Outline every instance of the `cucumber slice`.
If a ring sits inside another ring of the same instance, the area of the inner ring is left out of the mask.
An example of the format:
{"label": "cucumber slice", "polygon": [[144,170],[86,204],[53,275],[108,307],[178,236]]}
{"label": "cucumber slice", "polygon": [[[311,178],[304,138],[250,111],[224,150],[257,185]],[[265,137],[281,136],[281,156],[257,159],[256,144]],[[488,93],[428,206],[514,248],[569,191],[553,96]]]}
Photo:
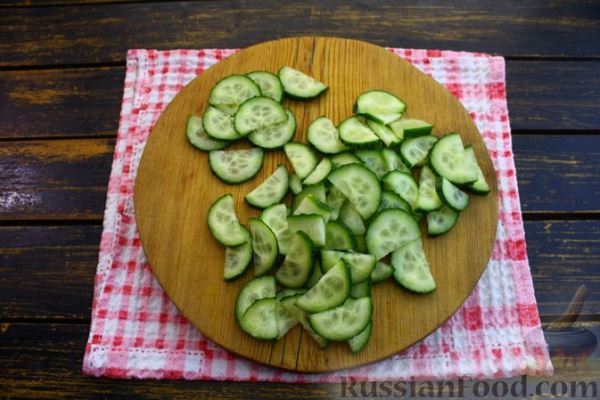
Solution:
{"label": "cucumber slice", "polygon": [[325,348],[329,342],[327,340],[320,336],[314,331],[310,325],[308,318],[308,314],[297,306],[296,302],[300,295],[294,296],[295,297],[294,301],[290,300],[283,305],[291,316],[300,322],[303,327],[309,334],[319,345],[321,348]]}
{"label": "cucumber slice", "polygon": [[356,156],[360,158],[367,168],[368,168],[380,179],[385,175],[386,171],[386,165],[383,157],[381,152],[377,150],[359,150],[355,152]]}
{"label": "cucumber slice", "polygon": [[235,210],[233,198],[232,194],[226,194],[216,200],[210,207],[208,211],[207,220],[208,226],[214,238],[225,246],[232,247],[244,244],[247,240],[243,227],[239,222]]}
{"label": "cucumber slice", "polygon": [[[288,298],[297,296],[298,295],[302,295],[308,290],[304,288],[287,288],[281,290],[276,294],[276,298],[280,301],[282,301]],[[294,303],[295,305],[295,300]]]}
{"label": "cucumber slice", "polygon": [[365,235],[355,235],[355,237],[356,245],[355,250],[360,253],[367,253],[368,251],[365,240]]}
{"label": "cucumber slice", "polygon": [[437,141],[431,150],[430,155],[430,164],[433,170],[436,174],[445,178],[455,184],[464,185],[476,182],[478,178],[477,169],[469,162],[460,137],[459,133],[452,133],[444,136]]}
{"label": "cucumber slice", "polygon": [[261,220],[257,218],[251,218],[249,222],[252,239],[252,243],[254,266],[254,276],[260,276],[271,270],[277,260],[279,252],[276,237],[272,230]]}
{"label": "cucumber slice", "polygon": [[348,344],[350,348],[352,353],[357,353],[361,351],[365,347],[369,340],[371,336],[372,328],[372,322],[369,322],[365,329],[355,336],[348,340]]}
{"label": "cucumber slice", "polygon": [[275,278],[280,285],[290,288],[298,288],[304,285],[312,273],[313,265],[313,245],[311,239],[303,232],[295,232],[292,237],[289,251],[281,266],[275,274]]}
{"label": "cucumber slice", "polygon": [[214,140],[207,135],[202,125],[202,118],[198,116],[192,115],[188,118],[186,129],[186,135],[190,143],[197,148],[203,151],[210,151],[223,149],[225,147],[229,144],[227,141]]}
{"label": "cucumber slice", "polygon": [[397,194],[411,206],[412,210],[415,210],[417,206],[419,189],[414,177],[410,174],[397,171],[391,171],[384,176],[382,180],[384,189],[392,191]]}
{"label": "cucumber slice", "polygon": [[427,213],[427,220],[428,234],[431,236],[438,236],[447,232],[450,231],[455,224],[458,218],[459,213],[446,206],[443,206],[438,210]]}
{"label": "cucumber slice", "polygon": [[281,123],[269,125],[251,132],[248,136],[249,141],[259,147],[266,149],[274,149],[279,148],[290,141],[295,134],[297,126],[295,116],[290,110],[286,110],[287,117],[288,117],[286,121]]}
{"label": "cucumber slice", "polygon": [[278,76],[270,72],[264,71],[254,71],[247,74],[250,79],[259,86],[262,96],[268,97],[280,103],[282,102],[283,96],[283,88]]}
{"label": "cucumber slice", "polygon": [[310,289],[302,296],[298,300],[296,305],[305,311],[311,313],[324,311],[336,307],[344,302],[349,296],[351,284],[350,281],[350,273],[347,266],[343,260],[339,262],[326,273],[323,276],[315,286]]}
{"label": "cucumber slice", "polygon": [[328,340],[341,341],[349,340],[364,330],[371,320],[373,309],[372,303],[370,297],[365,297],[358,299],[349,299],[342,305],[332,309],[313,314],[308,317],[311,326],[319,335]]}
{"label": "cucumber slice", "polygon": [[442,202],[436,191],[436,177],[428,166],[425,166],[421,169],[416,210],[420,212],[429,212],[438,209],[442,206]]}
{"label": "cucumber slice", "polygon": [[245,332],[256,339],[271,340],[276,339],[279,333],[277,325],[276,309],[278,304],[276,298],[266,298],[255,301],[244,314],[240,322],[240,328]]}
{"label": "cucumber slice", "polygon": [[331,220],[337,220],[339,216],[342,207],[346,201],[346,199],[342,192],[336,188],[332,186],[327,194],[326,203],[331,210]]}
{"label": "cucumber slice", "polygon": [[400,209],[409,213],[412,213],[412,209],[409,203],[405,200],[395,193],[390,191],[384,190],[382,193],[381,202],[378,210],[392,209],[390,208]]}
{"label": "cucumber slice", "polygon": [[241,228],[247,241],[243,244],[235,247],[227,247],[225,252],[224,271],[224,280],[232,280],[242,275],[249,265],[252,259],[252,241],[249,231],[241,224]]}
{"label": "cucumber slice", "polygon": [[242,318],[251,305],[258,300],[268,298],[274,298],[276,295],[276,282],[273,276],[262,276],[264,277],[255,278],[248,282],[239,292],[236,299],[235,312],[236,321],[241,325]]}
{"label": "cucumber slice", "polygon": [[366,242],[369,253],[373,255],[378,261],[398,248],[421,237],[418,223],[413,219],[411,215],[398,209],[388,209],[380,212],[374,217],[366,233]]}
{"label": "cucumber slice", "polygon": [[474,194],[481,195],[487,195],[490,191],[489,186],[486,181],[482,171],[477,162],[476,156],[472,146],[466,146],[465,151],[469,164],[472,165],[472,168],[476,169],[478,177],[476,182],[473,183],[464,187],[464,189]]}
{"label": "cucumber slice", "polygon": [[421,165],[425,163],[430,151],[438,140],[437,137],[429,135],[430,136],[422,136],[409,139],[402,142],[400,149],[400,155],[404,162],[410,167],[417,165]]}
{"label": "cucumber slice", "polygon": [[323,275],[323,273],[320,267],[320,264],[318,260],[314,260],[314,266],[313,271],[311,275],[306,283],[306,287],[311,288],[315,286],[321,278]]}
{"label": "cucumber slice", "polygon": [[399,139],[404,140],[416,137],[430,135],[434,126],[422,120],[414,119],[398,119],[390,124],[390,128],[393,132]]}
{"label": "cucumber slice", "polygon": [[219,150],[209,152],[209,165],[213,173],[224,182],[232,184],[239,183],[249,180],[257,174],[263,165],[263,150],[258,148],[252,148],[254,149],[234,150],[227,151]]}
{"label": "cucumber slice", "polygon": [[352,250],[356,245],[352,232],[347,226],[340,222],[336,221],[329,221],[326,226],[326,243],[324,248],[331,250]]}
{"label": "cucumber slice", "polygon": [[292,203],[292,208],[293,210],[297,209],[304,199],[304,198],[310,194],[312,194],[320,201],[324,203],[326,202],[326,192],[325,187],[323,183],[318,184],[304,187],[302,191],[295,197]]}
{"label": "cucumber slice", "polygon": [[292,166],[297,176],[301,179],[305,178],[314,170],[317,165],[318,161],[316,154],[310,147],[302,143],[291,142],[284,145],[284,151]]}
{"label": "cucumber slice", "polygon": [[469,196],[445,178],[437,177],[435,181],[435,189],[439,198],[443,204],[456,211],[460,211],[464,210],[467,206],[469,202]]}
{"label": "cucumber slice", "polygon": [[309,126],[307,130],[307,140],[319,151],[326,154],[336,154],[348,150],[348,147],[342,143],[339,137],[339,133],[337,129],[329,118],[322,116],[313,121]]}
{"label": "cucumber slice", "polygon": [[265,208],[280,202],[288,191],[289,181],[287,167],[283,165],[279,165],[275,172],[268,177],[265,181],[245,196],[245,200],[251,205],[260,208]]}
{"label": "cucumber slice", "polygon": [[311,240],[313,245],[317,247],[321,247],[325,245],[326,241],[326,236],[325,221],[322,216],[314,214],[309,214],[305,215],[293,215],[288,217],[288,225],[291,233],[293,234],[300,231],[306,234]]}
{"label": "cucumber slice", "polygon": [[354,108],[356,113],[383,124],[386,125],[400,118],[407,107],[404,102],[394,95],[386,91],[380,90],[369,90],[360,95],[357,99]]}
{"label": "cucumber slice", "polygon": [[355,116],[348,118],[341,123],[338,128],[341,142],[346,145],[353,148],[376,147],[380,146],[381,140],[374,133]]}
{"label": "cucumber slice", "polygon": [[284,92],[289,97],[302,100],[315,98],[327,90],[328,86],[303,73],[288,66],[285,66],[279,70],[279,78],[282,84]]}
{"label": "cucumber slice", "polygon": [[322,217],[326,224],[331,218],[331,209],[324,203],[318,200],[316,196],[312,194],[308,194],[302,201],[294,211],[293,215],[297,216],[302,215],[307,215],[314,214],[318,215]]}
{"label": "cucumber slice", "polygon": [[339,220],[344,224],[351,230],[353,234],[358,235],[364,235],[366,232],[366,228],[363,220],[361,216],[353,205],[347,200],[342,207],[340,211]]}
{"label": "cucumber slice", "polygon": [[270,125],[286,123],[288,115],[282,105],[270,98],[261,96],[250,99],[241,104],[234,116],[234,126],[235,130],[240,136],[244,136],[254,131],[264,129]]}
{"label": "cucumber slice", "polygon": [[393,252],[391,257],[394,270],[394,277],[397,282],[405,288],[418,293],[428,293],[434,291],[436,287],[435,281],[431,273],[429,263],[426,258],[423,248],[421,240],[418,239],[401,247]]}
{"label": "cucumber slice", "polygon": [[359,283],[352,285],[350,292],[350,297],[356,299],[363,297],[370,296],[371,296],[371,281],[367,279]]}
{"label": "cucumber slice", "polygon": [[228,114],[210,105],[205,112],[202,119],[203,123],[203,127],[207,135],[212,138],[218,140],[225,140],[229,141],[238,139],[239,137],[233,126],[233,118]]}
{"label": "cucumber slice", "polygon": [[385,164],[385,172],[395,171],[406,172],[410,172],[410,170],[404,163],[398,154],[394,151],[390,149],[383,149],[382,154]]}
{"label": "cucumber slice", "polygon": [[378,260],[374,269],[371,274],[370,279],[373,284],[386,280],[392,275],[394,271],[391,265]]}
{"label": "cucumber slice", "polygon": [[383,142],[387,147],[398,146],[402,140],[396,136],[393,131],[384,125],[378,122],[371,120],[367,120],[367,125]]}
{"label": "cucumber slice", "polygon": [[354,163],[361,163],[361,160],[353,154],[349,152],[344,152],[331,157],[331,160],[335,168],[341,167],[341,166]]}
{"label": "cucumber slice", "polygon": [[287,310],[286,303],[295,303],[301,295],[297,295],[293,296],[289,296],[285,298],[281,299],[277,298],[277,303],[275,315],[278,332],[277,339],[279,339],[285,335],[289,330],[295,326],[298,322]]}
{"label": "cucumber slice", "polygon": [[288,214],[288,210],[285,204],[278,204],[266,208],[261,214],[260,218],[272,231],[276,235],[279,252],[284,255],[288,253],[291,237],[291,233],[288,226],[287,220]]}
{"label": "cucumber slice", "polygon": [[371,217],[376,211],[379,205],[381,196],[381,187],[376,175],[363,165],[354,163],[342,166],[332,171],[327,178],[337,189],[341,191],[344,195],[353,205],[359,213],[365,220]]}
{"label": "cucumber slice", "polygon": [[353,285],[368,279],[376,264],[376,259],[370,254],[353,253],[331,250],[321,250],[321,270],[325,273],[341,260],[346,261],[350,269],[351,278]]}
{"label": "cucumber slice", "polygon": [[289,178],[289,187],[293,193],[297,195],[301,192],[303,188],[301,179],[294,173]]}
{"label": "cucumber slice", "polygon": [[251,98],[256,97],[261,95],[260,88],[252,80],[245,76],[241,75],[230,75],[220,80],[212,89],[209,96],[209,104],[229,113],[231,115],[233,115],[241,104]]}
{"label": "cucumber slice", "polygon": [[310,174],[303,180],[303,185],[313,185],[319,183],[324,180],[332,169],[332,165],[331,161],[327,158],[323,158]]}

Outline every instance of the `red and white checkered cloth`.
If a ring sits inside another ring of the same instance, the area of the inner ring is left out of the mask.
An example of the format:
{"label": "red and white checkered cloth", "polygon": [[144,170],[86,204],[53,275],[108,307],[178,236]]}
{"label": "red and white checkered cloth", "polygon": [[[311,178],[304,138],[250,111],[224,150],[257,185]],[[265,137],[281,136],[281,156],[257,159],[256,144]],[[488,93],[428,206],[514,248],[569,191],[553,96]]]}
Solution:
{"label": "red and white checkered cloth", "polygon": [[177,311],[155,279],[142,251],[134,217],[133,190],[137,167],[150,130],[169,101],[193,78],[215,63],[237,51],[212,49],[167,51],[145,50],[128,51],[124,95],[117,140],[109,185],[95,286],[91,326],[83,364],[84,374],[122,378],[214,379],[218,380],[296,382],[337,382],[347,377],[362,380],[408,380],[509,377],[524,374],[551,374],[553,370],[540,324],[527,256],[513,156],[506,100],[504,58],[482,54],[446,51],[390,49],[445,86],[462,102],[476,123],[485,141],[497,172],[499,192],[499,219],[496,242],[488,266],[475,290],[456,314],[423,341],[388,359],[362,367],[326,374],[305,374],[291,373],[255,363],[232,354],[206,339]]}

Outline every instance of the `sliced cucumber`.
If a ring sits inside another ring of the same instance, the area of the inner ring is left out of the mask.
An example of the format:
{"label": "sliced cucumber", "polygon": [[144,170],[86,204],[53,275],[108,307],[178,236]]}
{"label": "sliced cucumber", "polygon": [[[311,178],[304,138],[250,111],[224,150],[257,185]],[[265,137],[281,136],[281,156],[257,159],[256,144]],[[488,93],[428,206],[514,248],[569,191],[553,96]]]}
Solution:
{"label": "sliced cucumber", "polygon": [[420,212],[429,212],[438,209],[442,206],[442,202],[439,197],[436,191],[436,177],[429,167],[426,165],[421,169],[416,210]]}
{"label": "sliced cucumber", "polygon": [[346,201],[346,199],[342,192],[336,188],[332,186],[329,191],[326,198],[326,203],[331,210],[331,219],[336,220],[338,219],[340,212],[342,207]]}
{"label": "sliced cucumber", "polygon": [[360,214],[352,204],[347,200],[342,207],[340,211],[339,220],[344,224],[351,230],[353,234],[358,235],[364,235],[366,232],[366,228],[363,220]]}
{"label": "sliced cucumber", "polygon": [[279,70],[279,78],[282,84],[285,94],[290,97],[301,100],[314,98],[320,95],[327,90],[328,86],[303,73],[288,66],[285,66]]}
{"label": "sliced cucumber", "polygon": [[302,295],[308,290],[304,288],[286,288],[277,292],[276,297],[278,300],[282,301],[290,297],[293,297],[298,295]]}
{"label": "sliced cucumber", "polygon": [[202,119],[203,123],[203,127],[207,135],[212,138],[218,140],[227,140],[229,141],[238,139],[239,137],[233,126],[233,118],[228,114],[220,110],[215,107],[209,106],[205,112]]}
{"label": "sliced cucumber", "polygon": [[413,219],[411,215],[398,209],[388,209],[380,212],[374,217],[367,230],[366,237],[366,243],[369,251],[377,260],[381,259],[405,244],[420,238],[420,231],[417,222]]}
{"label": "sliced cucumber", "polygon": [[229,144],[227,141],[214,140],[207,135],[202,125],[202,117],[191,115],[188,120],[186,128],[186,134],[190,143],[197,148],[203,151],[210,151],[223,149],[225,147]]}
{"label": "sliced cucumber", "polygon": [[246,242],[244,244],[234,247],[227,247],[225,252],[224,271],[224,280],[232,280],[242,275],[245,271],[252,260],[252,241],[249,231],[241,224],[241,228],[246,238]]}
{"label": "sliced cucumber", "polygon": [[469,160],[463,147],[462,141],[458,133],[452,133],[444,136],[438,140],[431,150],[430,155],[430,165],[436,174],[443,177],[456,184],[460,185],[464,185],[476,182],[478,178],[477,170]]}
{"label": "sliced cucumber", "polygon": [[310,313],[319,312],[327,310],[336,307],[344,302],[349,297],[351,284],[349,270],[345,262],[341,260],[324,275],[315,286],[308,290],[303,296],[298,299],[296,305],[302,309]]}
{"label": "sliced cucumber", "polygon": [[271,270],[277,260],[279,252],[276,236],[270,228],[261,220],[257,218],[251,218],[249,222],[252,239],[252,245],[254,265],[254,276],[260,276]]}
{"label": "sliced cucumber", "polygon": [[392,266],[388,264],[378,260],[374,269],[371,274],[370,279],[373,284],[386,280],[393,274],[393,270]]}
{"label": "sliced cucumber", "polygon": [[346,145],[354,148],[377,147],[380,145],[381,141],[369,128],[360,121],[358,117],[354,116],[349,118],[348,118],[341,123],[338,128],[341,141]]}
{"label": "sliced cucumber", "polygon": [[369,340],[371,336],[372,328],[372,322],[369,322],[365,329],[355,336],[348,340],[348,344],[350,348],[352,353],[357,353],[361,351],[365,347]]}
{"label": "sliced cucumber", "polygon": [[227,151],[219,150],[209,152],[209,165],[213,173],[224,182],[232,184],[239,183],[249,180],[257,174],[263,165],[263,150],[258,148],[252,148],[254,149],[234,150]]}
{"label": "sliced cucumber", "polygon": [[447,232],[450,231],[455,224],[458,218],[459,213],[446,206],[443,206],[438,210],[427,213],[427,220],[428,234],[431,236],[438,236]]}
{"label": "sliced cucumber", "polygon": [[386,126],[378,122],[371,120],[366,120],[367,124],[370,129],[380,138],[387,147],[391,147],[399,145],[402,140],[396,136],[393,131]]}
{"label": "sliced cucumber", "polygon": [[316,154],[310,147],[302,143],[291,142],[284,145],[284,150],[293,168],[296,175],[301,179],[305,178],[314,170],[317,165],[318,161]]}
{"label": "sliced cucumber", "polygon": [[207,220],[208,226],[214,238],[225,246],[232,247],[242,245],[248,240],[242,225],[239,223],[234,206],[233,196],[227,193],[215,201],[210,207],[208,211]]}
{"label": "sliced cucumber", "polygon": [[314,214],[310,214],[306,215],[294,215],[288,217],[288,225],[291,233],[293,234],[300,231],[306,234],[311,240],[313,245],[317,247],[321,247],[325,245],[326,241],[326,236],[325,221],[322,216]]}
{"label": "sliced cucumber", "polygon": [[376,175],[363,165],[359,164],[347,164],[332,171],[327,178],[337,189],[341,191],[344,195],[354,206],[359,213],[365,220],[371,217],[376,211],[380,203],[381,191],[380,183]]}
{"label": "sliced cucumber", "polygon": [[314,263],[313,271],[311,275],[306,283],[306,287],[311,288],[315,286],[321,278],[323,275],[323,273],[320,267],[320,264],[318,260],[315,260]]}
{"label": "sliced cucumber", "polygon": [[392,208],[400,209],[409,213],[411,213],[412,209],[409,203],[398,195],[392,191],[384,190],[382,193],[380,207],[379,205],[379,210],[391,209]]}
{"label": "sliced cucumber", "polygon": [[355,237],[356,245],[355,250],[360,253],[367,253],[368,251],[365,240],[365,235],[355,235]]}
{"label": "sliced cucumber", "polygon": [[320,201],[314,194],[309,194],[303,198],[303,199],[296,209],[294,210],[293,215],[297,216],[302,215],[307,215],[314,214],[318,215],[322,217],[326,224],[331,218],[332,212],[328,205]]}
{"label": "sliced cucumber", "polygon": [[283,98],[283,88],[278,76],[270,72],[264,71],[254,71],[246,75],[255,83],[259,86],[262,96],[265,96],[271,98],[277,102],[281,103]]}
{"label": "sliced cucumber", "polygon": [[430,135],[434,126],[422,120],[414,119],[398,119],[390,124],[390,128],[398,138],[404,140],[416,137]]}
{"label": "sliced cucumber", "polygon": [[349,148],[342,143],[339,137],[339,132],[330,119],[326,117],[319,117],[310,124],[307,130],[307,140],[319,151],[326,154],[336,154],[347,150]]}
{"label": "sliced cucumber", "polygon": [[395,171],[406,172],[410,172],[410,170],[404,163],[398,154],[394,151],[390,149],[383,149],[382,154],[385,164],[385,172]]}
{"label": "sliced cucumber", "polygon": [[286,303],[295,303],[301,295],[294,296],[289,296],[285,298],[281,299],[277,298],[276,315],[275,314],[278,332],[277,339],[279,339],[285,335],[289,330],[295,326],[298,322],[287,310]]}
{"label": "sliced cucumber", "polygon": [[276,236],[279,250],[281,254],[286,255],[288,252],[291,238],[291,234],[287,222],[288,210],[285,204],[278,204],[266,208],[261,214],[260,218],[273,232]]}
{"label": "sliced cucumber", "polygon": [[354,108],[356,113],[386,125],[400,118],[406,107],[405,103],[394,95],[386,91],[380,90],[369,90],[360,95],[357,99]]}
{"label": "sliced cucumber", "polygon": [[308,318],[308,314],[297,306],[296,302],[300,295],[294,296],[294,301],[290,300],[283,305],[289,313],[294,318],[299,321],[302,326],[319,345],[322,348],[326,347],[329,342],[314,331],[310,325]]}
{"label": "sliced cucumber", "polygon": [[341,166],[353,163],[361,163],[361,160],[353,154],[349,152],[344,152],[331,157],[331,160],[335,168],[341,167]]}
{"label": "sliced cucumber", "polygon": [[253,279],[246,284],[239,292],[236,299],[235,312],[235,316],[238,323],[240,324],[245,313],[252,304],[258,300],[268,298],[274,298],[276,295],[276,282],[273,276],[265,276]]}
{"label": "sliced cucumber", "polygon": [[325,157],[317,165],[314,169],[303,181],[303,185],[313,185],[319,183],[324,180],[332,169],[332,164],[330,160]]}
{"label": "sliced cucumber", "polygon": [[481,195],[487,195],[490,191],[489,186],[486,181],[482,171],[477,162],[476,156],[472,146],[466,146],[465,151],[468,161],[477,172],[478,177],[477,181],[464,187],[464,189],[474,194]]}
{"label": "sliced cucumber", "polygon": [[245,332],[257,339],[269,340],[273,340],[277,338],[279,333],[277,323],[276,311],[278,303],[275,298],[266,298],[255,301],[247,310],[242,317],[240,323],[240,328]]}
{"label": "sliced cucumber", "polygon": [[350,292],[350,297],[356,299],[363,297],[370,296],[371,296],[371,287],[372,285],[370,280],[366,279],[359,283],[352,285]]}
{"label": "sliced cucumber", "polygon": [[456,211],[460,211],[464,210],[467,206],[469,202],[469,196],[445,178],[438,177],[435,181],[435,188],[440,199],[443,204]]}
{"label": "sliced cucumber", "polygon": [[434,291],[436,287],[435,281],[431,273],[429,263],[426,258],[423,248],[421,240],[419,239],[405,245],[394,251],[391,258],[394,271],[394,277],[397,282],[405,288],[418,293],[426,293]]}
{"label": "sliced cucumber", "polygon": [[404,162],[410,167],[417,165],[421,165],[425,163],[431,149],[439,139],[434,136],[431,135],[427,136],[422,136],[409,139],[403,141],[400,148],[400,155]]}
{"label": "sliced cucumber", "polygon": [[275,274],[275,278],[279,284],[285,287],[292,288],[298,288],[304,285],[312,273],[313,265],[313,245],[311,239],[303,232],[295,232],[292,237],[289,251],[282,264]]}
{"label": "sliced cucumber", "polygon": [[254,131],[261,130],[271,125],[284,123],[288,120],[288,115],[282,105],[271,98],[260,96],[249,99],[241,104],[234,116],[234,126],[235,130],[240,136],[244,136]]}
{"label": "sliced cucumber", "polygon": [[289,178],[289,187],[293,193],[297,195],[301,192],[303,188],[301,179],[294,173]]}
{"label": "sliced cucumber", "polygon": [[351,230],[344,224],[340,222],[336,221],[329,221],[326,226],[326,240],[325,249],[334,250],[352,250],[356,245],[354,237]]}
{"label": "sliced cucumber", "polygon": [[279,165],[275,172],[268,177],[265,181],[245,196],[245,200],[251,205],[260,208],[265,208],[280,202],[288,191],[289,181],[287,167],[283,165]]}
{"label": "sliced cucumber", "polygon": [[395,171],[391,171],[384,176],[382,180],[384,188],[392,191],[397,194],[410,205],[413,210],[415,210],[417,206],[419,189],[417,184],[412,174]]}
{"label": "sliced cucumber", "polygon": [[295,116],[290,110],[285,110],[288,117],[286,121],[281,123],[269,125],[251,132],[248,136],[249,141],[259,147],[266,149],[271,149],[280,148],[291,140],[295,134],[297,126]]}
{"label": "sliced cucumber", "polygon": [[377,150],[359,150],[355,152],[356,156],[360,158],[367,168],[368,168],[380,179],[385,175],[386,171],[386,164],[381,152]]}
{"label": "sliced cucumber", "polygon": [[354,253],[329,250],[321,250],[321,269],[325,273],[341,260],[346,261],[350,269],[351,279],[353,284],[361,282],[368,279],[376,264],[376,260],[372,255],[368,254]]}
{"label": "sliced cucumber", "polygon": [[341,341],[349,340],[364,330],[371,320],[373,309],[372,303],[370,297],[365,297],[358,299],[349,299],[342,305],[332,309],[313,314],[308,317],[311,326],[319,335],[328,340]]}
{"label": "sliced cucumber", "polygon": [[233,115],[241,104],[247,100],[261,95],[260,88],[248,77],[241,75],[230,75],[219,81],[212,89],[209,96],[209,104]]}
{"label": "sliced cucumber", "polygon": [[320,201],[324,203],[326,202],[326,191],[325,186],[322,182],[318,184],[304,187],[300,193],[294,197],[292,204],[292,210],[297,209],[304,199],[304,198],[310,194],[312,194]]}

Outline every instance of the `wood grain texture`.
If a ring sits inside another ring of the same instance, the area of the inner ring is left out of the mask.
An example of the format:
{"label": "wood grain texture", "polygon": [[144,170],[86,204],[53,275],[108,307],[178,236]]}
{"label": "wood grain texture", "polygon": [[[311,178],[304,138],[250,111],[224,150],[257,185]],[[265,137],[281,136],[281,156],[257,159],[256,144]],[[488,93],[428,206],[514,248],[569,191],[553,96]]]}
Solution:
{"label": "wood grain texture", "polygon": [[[146,144],[137,175],[134,198],[137,224],[144,250],[157,279],[180,311],[206,336],[229,350],[266,364],[305,372],[328,371],[359,365],[386,357],[407,347],[429,334],[456,310],[472,290],[489,258],[496,231],[497,201],[493,167],[477,128],[462,105],[444,88],[412,66],[384,49],[365,42],[333,38],[304,37],[268,42],[245,49],[213,67],[187,85],[171,102],[155,125]],[[241,332],[235,320],[233,311],[238,290],[251,278],[247,275],[235,282],[225,282],[222,277],[223,247],[213,239],[206,223],[208,207],[224,193],[233,193],[238,216],[243,223],[258,212],[244,202],[244,196],[271,174],[278,164],[288,163],[283,150],[265,154],[264,167],[255,178],[244,184],[228,186],[216,178],[207,167],[207,155],[190,146],[185,136],[172,133],[184,130],[189,114],[201,114],[206,106],[210,90],[222,77],[257,70],[278,71],[284,64],[305,72],[329,85],[329,91],[311,102],[285,101],[297,117],[298,131],[293,140],[306,142],[305,131],[309,123],[321,115],[327,115],[336,125],[352,114],[352,106],[356,97],[366,90],[378,88],[397,94],[408,104],[407,117],[424,119],[435,126],[433,133],[460,132],[464,142],[472,144],[492,191],[490,195],[473,199],[451,232],[433,240],[424,238],[424,245],[438,288],[431,295],[419,296],[398,290],[390,281],[374,291],[373,333],[366,349],[355,356],[349,352],[345,343],[335,343],[321,351],[313,340],[304,334],[297,348],[284,347],[282,339],[277,343],[254,340]],[[399,325],[411,329],[395,329]]]}
{"label": "wood grain texture", "polygon": [[[57,69],[25,71],[6,71],[0,75],[0,138],[29,138],[116,135],[124,78],[124,69],[120,67],[103,67],[101,68]],[[506,64],[507,88],[511,125],[515,134],[525,130],[596,130],[600,129],[600,62],[520,61],[507,60]]]}
{"label": "wood grain texture", "polygon": [[62,7],[19,8],[0,14],[0,66],[73,63],[90,63],[122,61],[128,48],[190,48],[241,47],[286,36],[306,35],[341,36],[365,40],[381,45],[411,48],[437,48],[498,53],[511,56],[600,57],[600,27],[597,22],[600,11],[599,2],[578,0],[558,1],[535,0],[526,2],[515,0],[501,2],[470,0],[455,4],[442,4],[433,0],[412,0],[399,3],[392,0],[373,2],[335,0],[329,1],[307,0],[282,3],[276,0],[256,1],[223,1],[134,3]]}

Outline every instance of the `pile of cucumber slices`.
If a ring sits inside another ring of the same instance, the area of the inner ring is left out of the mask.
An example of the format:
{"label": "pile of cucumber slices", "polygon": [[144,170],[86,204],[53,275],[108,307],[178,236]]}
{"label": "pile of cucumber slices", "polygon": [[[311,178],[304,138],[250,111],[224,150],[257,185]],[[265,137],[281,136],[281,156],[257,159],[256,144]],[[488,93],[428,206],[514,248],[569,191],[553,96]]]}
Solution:
{"label": "pile of cucumber slices", "polygon": [[[484,195],[490,191],[471,146],[464,146],[459,133],[450,133],[440,137],[432,135],[433,126],[425,121],[404,118],[406,104],[393,94],[380,90],[367,90],[356,99],[353,115],[336,126],[325,115],[312,121],[307,130],[307,143],[291,142],[297,128],[294,114],[282,106],[283,97],[304,100],[315,98],[328,89],[326,85],[290,67],[283,67],[277,75],[263,71],[225,77],[212,89],[205,115],[189,117],[187,133],[190,143],[208,153],[210,168],[217,177],[228,183],[239,183],[252,178],[263,167],[263,149],[283,149],[294,171],[291,175],[285,165],[279,165],[268,178],[245,196],[246,203],[263,210],[259,218],[251,218],[246,228],[237,218],[233,196],[228,193],[215,201],[208,212],[208,225],[215,239],[225,246],[224,280],[240,277],[252,263],[255,277],[239,291],[234,315],[242,330],[257,339],[278,340],[299,322],[322,348],[330,341],[346,341],[353,353],[362,350],[371,336],[373,307],[371,296],[371,286],[392,277],[404,288],[417,293],[431,293],[436,287],[423,247],[419,222],[425,216],[428,234],[433,237],[449,232],[469,202],[468,193]],[[256,147],[242,150],[223,150],[229,143],[245,137]],[[291,190],[291,201],[283,202]]]}

